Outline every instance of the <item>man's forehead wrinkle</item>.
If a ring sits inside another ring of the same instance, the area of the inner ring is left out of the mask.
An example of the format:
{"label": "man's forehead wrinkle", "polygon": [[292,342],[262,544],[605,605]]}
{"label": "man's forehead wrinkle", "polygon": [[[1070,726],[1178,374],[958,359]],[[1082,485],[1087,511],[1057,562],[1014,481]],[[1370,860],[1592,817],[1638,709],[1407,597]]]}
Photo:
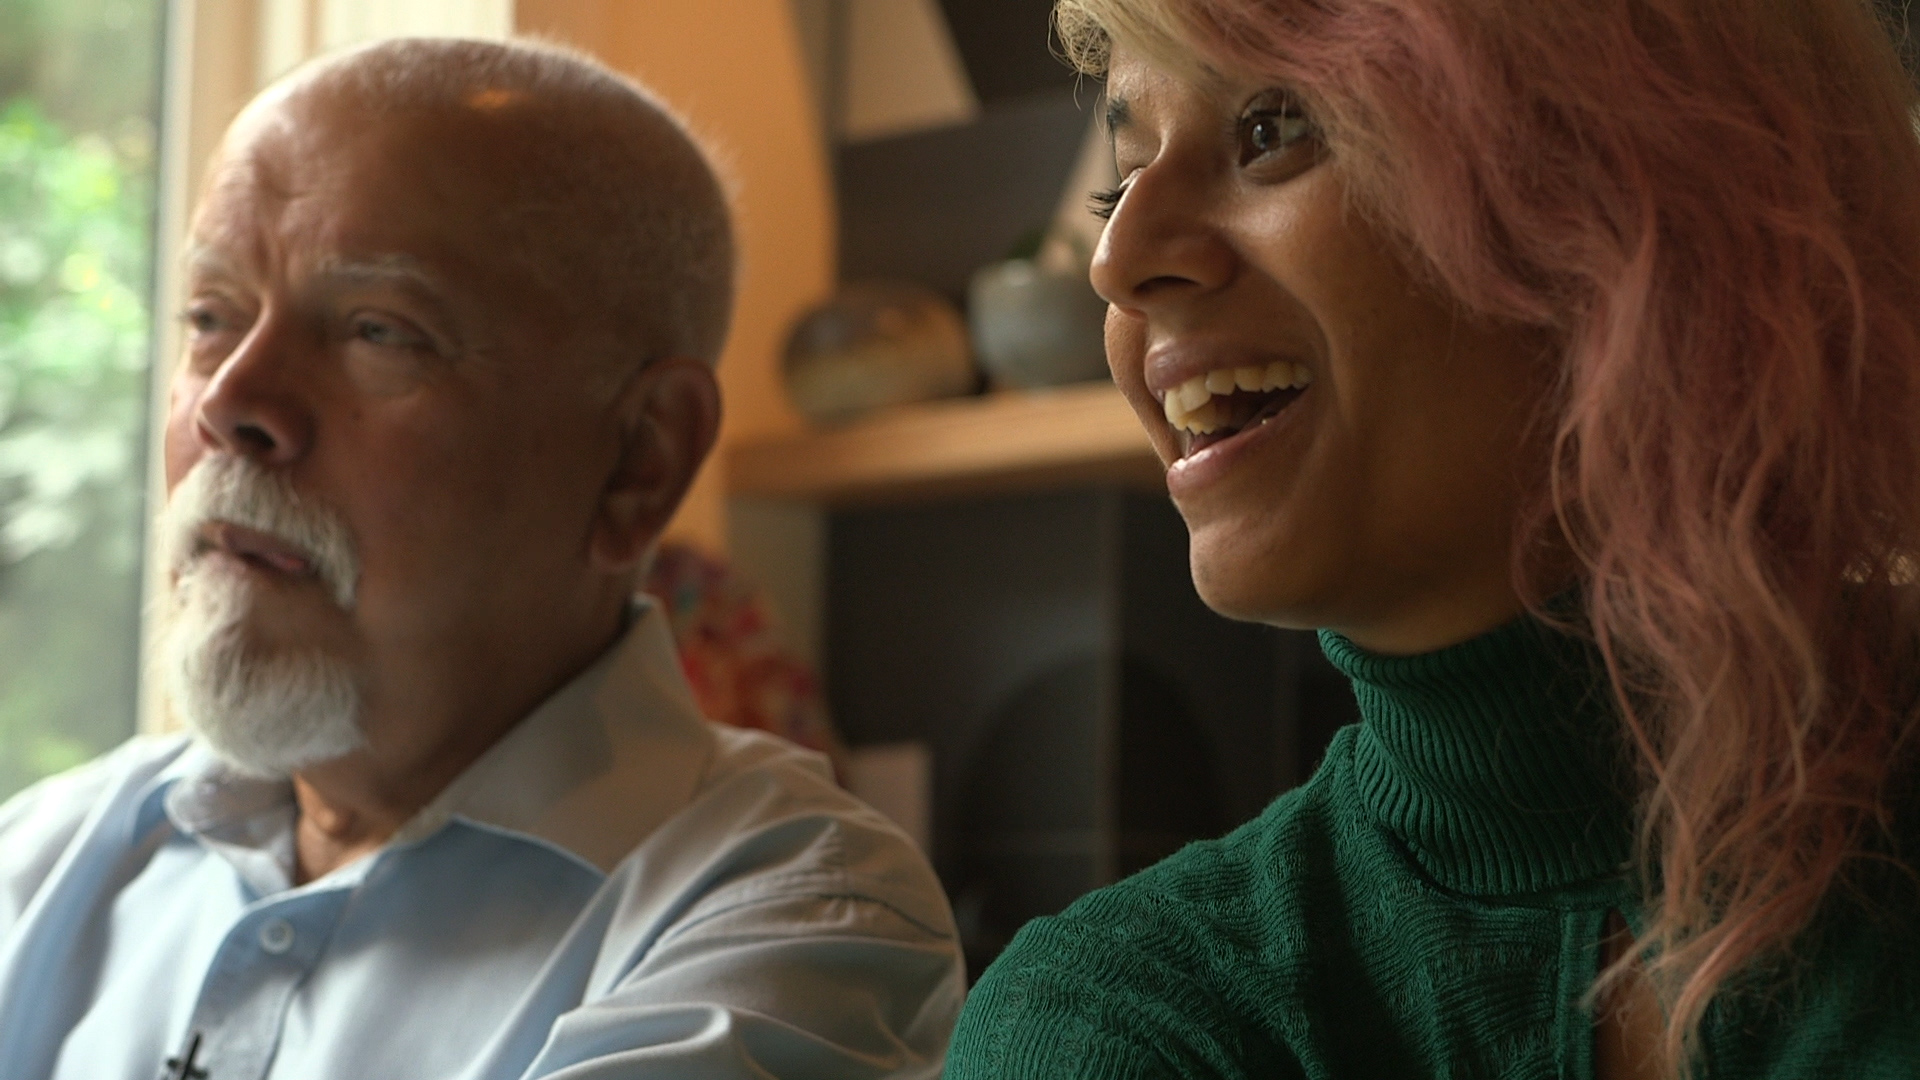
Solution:
{"label": "man's forehead wrinkle", "polygon": [[251,155],[252,181],[257,194],[275,202],[284,203],[291,201],[298,193],[295,179],[296,171],[284,155],[256,145],[255,153]]}
{"label": "man's forehead wrinkle", "polygon": [[206,189],[193,220],[193,234],[197,238],[216,232],[232,243],[239,235],[268,232],[297,194],[296,169],[288,160],[282,140],[256,126],[254,134],[246,138],[229,138],[208,170]]}
{"label": "man's forehead wrinkle", "polygon": [[286,199],[270,191],[263,191],[251,173],[225,169],[215,179],[196,211],[189,238],[189,253],[186,265],[191,275],[202,280],[218,278],[233,281],[245,280],[271,263],[281,246],[277,231],[287,205]]}
{"label": "man's forehead wrinkle", "polygon": [[480,86],[472,88],[465,96],[464,102],[468,107],[481,112],[491,112],[507,109],[525,103],[529,96],[519,91],[500,87]]}

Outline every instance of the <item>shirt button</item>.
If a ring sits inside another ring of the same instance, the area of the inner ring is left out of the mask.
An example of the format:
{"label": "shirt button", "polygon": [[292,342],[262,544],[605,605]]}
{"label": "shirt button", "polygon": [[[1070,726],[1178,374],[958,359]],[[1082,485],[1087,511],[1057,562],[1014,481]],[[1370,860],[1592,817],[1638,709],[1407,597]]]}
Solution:
{"label": "shirt button", "polygon": [[289,922],[280,918],[273,918],[264,922],[260,927],[258,936],[260,945],[269,954],[278,955],[283,954],[291,948],[295,940],[295,931]]}

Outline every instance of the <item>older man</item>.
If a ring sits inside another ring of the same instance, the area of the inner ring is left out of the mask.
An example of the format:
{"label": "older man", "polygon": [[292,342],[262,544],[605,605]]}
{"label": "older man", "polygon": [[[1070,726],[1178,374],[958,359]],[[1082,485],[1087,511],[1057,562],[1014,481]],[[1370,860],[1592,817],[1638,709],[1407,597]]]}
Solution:
{"label": "older man", "polygon": [[682,127],[636,87],[591,62],[545,47],[422,40],[380,44],[304,70],[256,99],[228,132],[192,229],[186,356],[174,379],[166,435],[168,602],[157,674],[193,736],[138,739],[100,761],[36,787],[0,810],[0,1077],[75,1080],[350,1078],[868,1077],[935,1074],[964,989],[951,917],[930,870],[895,828],[835,789],[821,760],[770,738],[713,727],[696,716],[658,612],[632,598],[634,577],[715,436],[719,404],[710,366],[725,333],[733,272],[724,196]]}

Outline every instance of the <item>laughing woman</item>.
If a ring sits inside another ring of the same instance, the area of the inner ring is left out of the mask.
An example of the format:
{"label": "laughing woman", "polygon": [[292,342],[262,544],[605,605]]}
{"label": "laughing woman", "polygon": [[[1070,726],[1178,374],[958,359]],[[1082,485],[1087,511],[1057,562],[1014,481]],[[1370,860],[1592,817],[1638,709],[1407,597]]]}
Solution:
{"label": "laughing woman", "polygon": [[1228,838],[1199,845],[1024,930],[974,991],[948,1059],[951,1080],[1042,1077],[1908,1077],[1920,1075],[1920,822],[1915,799],[1920,623],[1910,585],[1920,554],[1920,164],[1911,88],[1867,0],[1060,0],[1055,18],[1070,57],[1105,81],[1120,188],[1096,197],[1111,217],[1095,263],[1114,377],[1147,428],[1190,532],[1194,579],[1209,605],[1234,617],[1321,630],[1326,653],[1351,678],[1365,721],[1340,733],[1315,777]]}

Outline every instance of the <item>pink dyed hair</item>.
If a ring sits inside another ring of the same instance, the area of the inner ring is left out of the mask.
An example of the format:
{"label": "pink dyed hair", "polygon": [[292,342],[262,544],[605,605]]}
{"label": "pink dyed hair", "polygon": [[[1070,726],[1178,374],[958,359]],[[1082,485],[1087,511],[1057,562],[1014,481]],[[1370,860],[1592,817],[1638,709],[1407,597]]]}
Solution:
{"label": "pink dyed hair", "polygon": [[1920,145],[1911,122],[1914,93],[1866,0],[1059,0],[1055,17],[1068,54],[1083,71],[1101,73],[1113,39],[1169,63],[1255,72],[1295,91],[1316,117],[1359,205],[1404,238],[1418,263],[1473,310],[1554,331],[1564,343],[1559,390],[1546,407],[1556,437],[1537,509],[1516,531],[1520,585],[1535,607],[1552,587],[1539,553],[1573,548],[1583,570],[1587,631],[1599,645],[1644,772],[1641,848],[1651,919],[1639,942],[1669,1011],[1665,1064],[1683,1075],[1703,1009],[1729,978],[1783,953],[1890,821],[1890,793],[1913,762],[1916,612],[1905,599],[1920,550]]}

